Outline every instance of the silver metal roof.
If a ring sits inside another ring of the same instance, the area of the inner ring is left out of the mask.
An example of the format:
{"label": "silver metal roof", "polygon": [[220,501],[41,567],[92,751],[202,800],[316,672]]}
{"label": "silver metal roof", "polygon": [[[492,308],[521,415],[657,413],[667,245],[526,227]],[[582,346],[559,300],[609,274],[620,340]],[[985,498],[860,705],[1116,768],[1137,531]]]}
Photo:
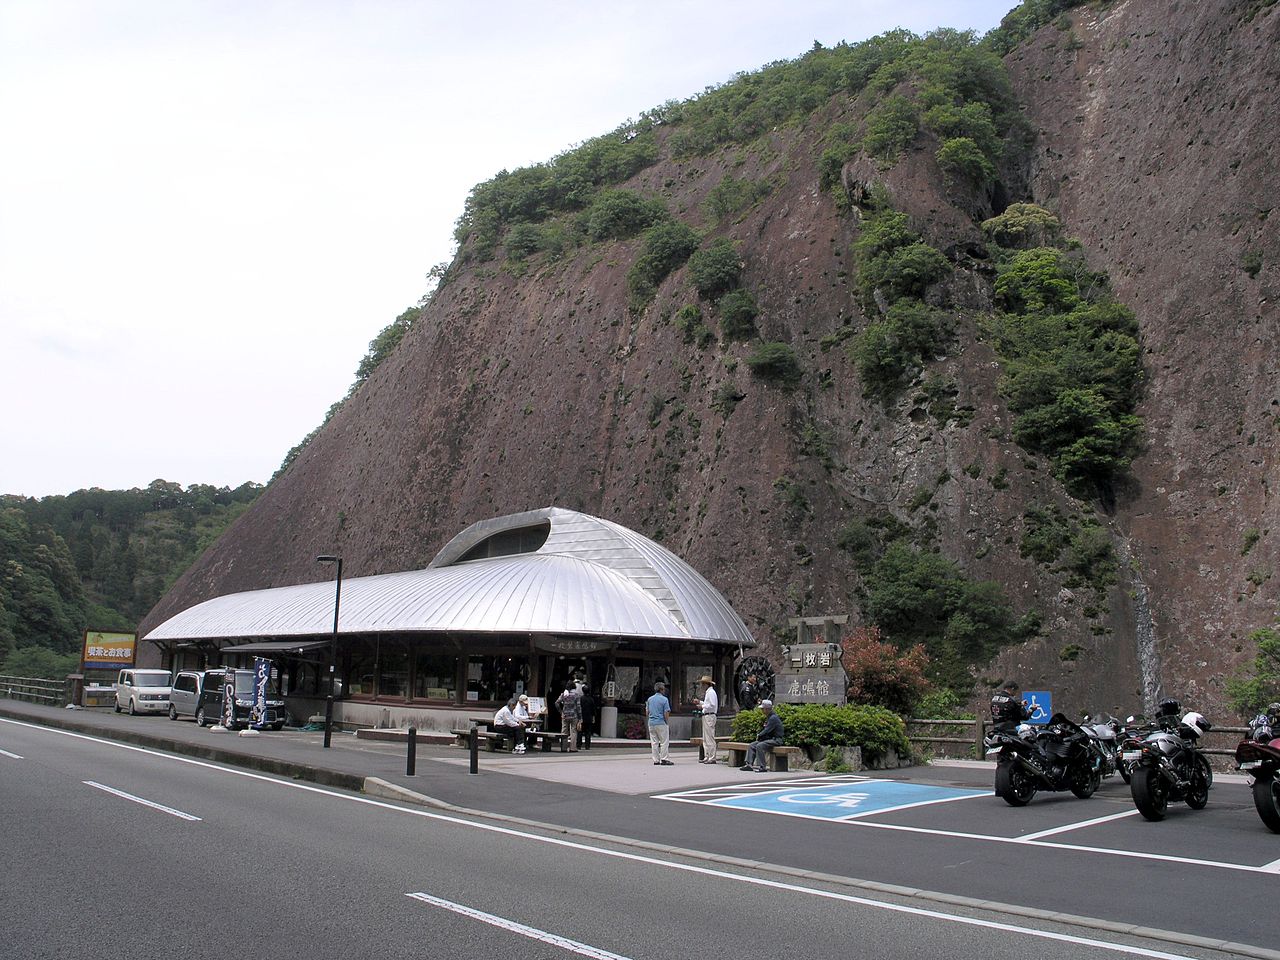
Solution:
{"label": "silver metal roof", "polygon": [[[550,508],[482,521],[472,525],[448,543],[425,570],[343,579],[339,633],[445,632],[562,634],[675,639],[754,646],[753,636],[722,595],[697,572],[665,548],[618,524],[569,510]],[[172,617],[148,633],[145,640],[227,639],[322,636],[332,631],[334,584],[329,581],[232,594],[205,601]],[[495,533],[550,522],[548,540],[536,552],[465,561],[460,557]]]}

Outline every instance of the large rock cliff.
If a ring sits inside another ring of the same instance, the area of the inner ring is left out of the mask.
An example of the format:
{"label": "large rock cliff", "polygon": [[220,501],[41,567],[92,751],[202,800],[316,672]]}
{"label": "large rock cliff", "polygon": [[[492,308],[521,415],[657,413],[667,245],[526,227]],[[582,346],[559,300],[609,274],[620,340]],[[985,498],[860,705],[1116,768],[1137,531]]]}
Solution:
{"label": "large rock cliff", "polygon": [[[647,309],[631,308],[626,277],[641,239],[583,244],[558,261],[468,261],[467,249],[402,342],[237,523],[182,577],[141,628],[218,593],[317,579],[316,553],[341,552],[350,576],[420,567],[461,527],[483,517],[555,504],[607,517],[661,540],[720,587],[769,650],[796,613],[860,613],[860,569],[838,536],[851,520],[888,515],[912,527],[974,579],[998,581],[1016,612],[1038,611],[1042,632],[975,669],[980,681],[1015,676],[1027,687],[1049,686],[1079,709],[1129,706],[1161,689],[1209,706],[1220,698],[1222,680],[1249,655],[1243,637],[1276,616],[1280,527],[1275,486],[1280,413],[1276,299],[1280,254],[1271,207],[1277,192],[1275,116],[1280,115],[1280,16],[1252,1],[1080,7],[1019,45],[1005,59],[1036,140],[994,193],[964,196],[948,188],[925,132],[892,167],[857,156],[840,172],[846,190],[882,189],[955,264],[954,276],[936,292],[955,320],[955,342],[927,367],[932,383],[946,385],[945,411],[919,381],[888,404],[867,396],[842,343],[869,322],[854,295],[850,250],[862,218],[819,186],[825,137],[836,124],[861,122],[867,103],[839,95],[799,124],[779,127],[749,143],[677,160],[658,129],[658,160],[623,185],[654,197],[709,237],[731,237],[742,255],[742,282],[760,301],[759,336],[793,345],[804,374],[794,390],[752,374],[745,361],[754,346],[721,338],[703,347],[674,318],[694,297],[685,267],[665,279]],[[997,357],[982,330],[993,301],[978,222],[1016,198],[1050,207],[1137,316],[1144,345],[1146,448],[1106,502],[1073,499],[1046,464],[1012,442]],[[1029,505],[1098,521],[1121,561],[1116,577],[1087,586],[1020,550]],[[728,175],[772,188],[745,211],[713,223],[703,200]]]}

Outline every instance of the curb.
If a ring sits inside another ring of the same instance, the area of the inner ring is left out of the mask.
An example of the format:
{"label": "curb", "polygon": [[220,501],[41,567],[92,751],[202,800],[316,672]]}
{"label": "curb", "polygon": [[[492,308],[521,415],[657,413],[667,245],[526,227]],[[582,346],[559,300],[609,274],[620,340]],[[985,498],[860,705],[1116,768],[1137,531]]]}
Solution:
{"label": "curb", "polygon": [[431,797],[376,777],[365,779],[363,792],[370,796],[429,807],[454,814],[528,828],[688,859],[758,871],[845,888],[1056,923],[1104,933],[1121,934],[1182,946],[1214,950],[1259,960],[1280,960],[1280,951],[1261,947],[1128,923],[1084,916],[831,874],[767,862],[705,852],[464,807]]}
{"label": "curb", "polygon": [[214,746],[206,746],[154,735],[124,730],[108,730],[67,717],[36,717],[0,706],[0,716],[38,726],[45,726],[189,756],[293,779],[305,780],[326,786],[358,792],[362,789],[365,778],[355,774],[348,774],[302,764],[227,750]]}
{"label": "curb", "polygon": [[376,777],[362,777],[316,767],[245,754],[129,731],[106,730],[69,718],[32,716],[0,706],[0,716],[39,726],[47,726],[148,747],[360,793],[377,798],[428,807],[475,819],[487,820],[646,851],[830,885],[949,906],[967,908],[1066,925],[1106,933],[1121,934],[1188,947],[1214,950],[1259,960],[1280,960],[1279,950],[1119,922],[824,873],[767,862],[705,852],[464,807],[434,798]]}

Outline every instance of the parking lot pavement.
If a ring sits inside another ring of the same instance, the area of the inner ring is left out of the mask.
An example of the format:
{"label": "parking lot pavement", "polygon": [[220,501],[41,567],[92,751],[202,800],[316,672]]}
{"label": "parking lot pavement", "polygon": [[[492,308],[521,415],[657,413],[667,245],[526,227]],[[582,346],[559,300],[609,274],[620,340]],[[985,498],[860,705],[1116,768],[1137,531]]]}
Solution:
{"label": "parking lot pavement", "polygon": [[1182,804],[1171,805],[1165,822],[1148,823],[1136,811],[1128,787],[1118,778],[1108,782],[1089,800],[1079,800],[1069,793],[1039,794],[1026,807],[1014,808],[992,794],[990,786],[981,789],[978,774],[915,768],[908,779],[900,770],[874,775],[811,776],[801,779],[723,785],[657,794],[656,799],[757,814],[831,822],[832,828],[856,828],[985,844],[1061,850],[1104,858],[1179,864],[1242,873],[1280,875],[1280,838],[1267,832],[1258,821],[1247,786],[1236,778],[1215,784],[1208,808],[1197,812]]}

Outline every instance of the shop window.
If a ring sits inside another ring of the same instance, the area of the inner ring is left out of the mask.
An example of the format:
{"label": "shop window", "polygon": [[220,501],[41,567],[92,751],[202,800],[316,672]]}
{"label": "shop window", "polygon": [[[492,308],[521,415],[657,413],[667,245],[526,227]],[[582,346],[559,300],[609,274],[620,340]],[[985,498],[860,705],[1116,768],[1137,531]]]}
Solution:
{"label": "shop window", "polygon": [[473,656],[468,659],[466,679],[466,701],[471,702],[503,702],[524,692],[529,682],[529,658],[525,656]]}
{"label": "shop window", "polygon": [[375,677],[377,662],[375,645],[369,642],[361,642],[353,645],[350,651],[347,665],[346,676],[345,694],[352,697],[372,697],[375,692]]}
{"label": "shop window", "polygon": [[457,657],[450,655],[445,655],[421,649],[416,653],[414,669],[414,698],[423,699],[456,701]]}
{"label": "shop window", "polygon": [[408,694],[410,654],[407,648],[401,641],[391,640],[383,640],[380,645],[379,656],[380,670],[378,696],[382,698],[404,699]]}
{"label": "shop window", "polygon": [[698,681],[701,676],[710,676],[715,679],[712,664],[692,665],[686,663],[683,667],[682,684],[679,691],[682,703],[692,706],[692,700],[700,696],[701,688]]}

